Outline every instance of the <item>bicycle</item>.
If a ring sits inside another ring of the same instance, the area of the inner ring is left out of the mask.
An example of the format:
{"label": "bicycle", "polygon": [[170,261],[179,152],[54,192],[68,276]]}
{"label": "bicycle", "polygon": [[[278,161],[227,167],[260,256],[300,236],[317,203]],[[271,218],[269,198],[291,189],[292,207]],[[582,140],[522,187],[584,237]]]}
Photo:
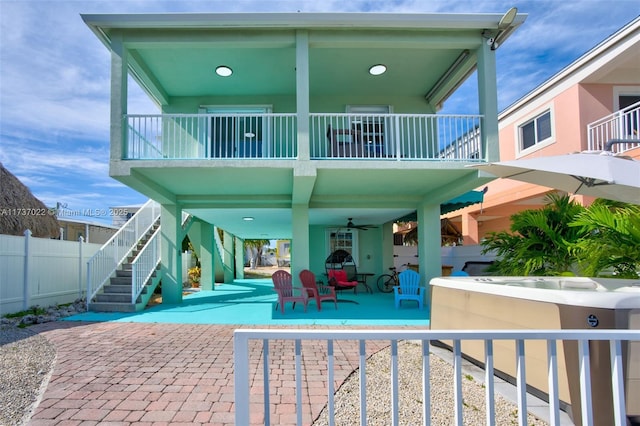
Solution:
{"label": "bicycle", "polygon": [[[389,293],[393,292],[393,288],[399,285],[399,273],[396,267],[391,267],[388,269],[392,272],[389,274],[383,274],[377,278],[377,286],[380,291],[384,293]],[[401,272],[407,269],[410,265],[409,263],[401,265]]]}
{"label": "bicycle", "polygon": [[393,292],[393,287],[398,286],[399,284],[398,272],[396,267],[390,267],[391,274],[382,274],[377,280],[377,286],[381,293],[389,293]]}

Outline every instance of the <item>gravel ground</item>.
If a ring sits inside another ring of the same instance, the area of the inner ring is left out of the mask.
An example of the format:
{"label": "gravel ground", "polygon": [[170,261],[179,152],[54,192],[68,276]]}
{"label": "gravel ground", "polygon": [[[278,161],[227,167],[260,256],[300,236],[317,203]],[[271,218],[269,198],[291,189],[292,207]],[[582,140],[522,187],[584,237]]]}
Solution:
{"label": "gravel ground", "polygon": [[0,325],[0,425],[11,426],[25,424],[29,418],[47,384],[53,369],[56,355],[54,347],[42,336],[35,334],[24,328],[19,328],[13,325]]}
{"label": "gravel ground", "polygon": [[[421,345],[411,342],[403,342],[398,345],[399,425],[411,425],[422,424],[422,364]],[[368,426],[387,425],[391,423],[390,407],[391,395],[389,379],[390,375],[390,350],[383,350],[369,358],[366,363],[367,419]],[[431,424],[448,426],[454,423],[453,368],[449,363],[436,356],[430,356],[431,388]],[[359,423],[359,372],[355,371],[335,394],[335,425],[351,425]],[[466,375],[463,381],[463,417],[465,425],[486,425],[484,395],[484,386]],[[496,394],[495,401],[496,425],[517,424],[517,406]],[[530,414],[526,423],[530,426],[540,426],[548,424]],[[328,424],[326,407],[313,425],[322,426]]]}

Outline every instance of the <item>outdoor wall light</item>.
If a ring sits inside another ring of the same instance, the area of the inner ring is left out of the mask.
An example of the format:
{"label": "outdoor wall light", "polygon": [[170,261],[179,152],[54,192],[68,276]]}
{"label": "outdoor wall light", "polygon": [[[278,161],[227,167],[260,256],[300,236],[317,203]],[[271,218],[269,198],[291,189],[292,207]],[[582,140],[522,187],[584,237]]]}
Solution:
{"label": "outdoor wall light", "polygon": [[217,75],[221,76],[222,77],[227,77],[232,75],[233,71],[230,67],[223,65],[219,66],[218,66],[215,71]]}
{"label": "outdoor wall light", "polygon": [[243,217],[243,220],[246,221],[253,221],[254,219],[254,217],[250,217],[246,216],[248,217]]}
{"label": "outdoor wall light", "polygon": [[378,64],[374,65],[369,68],[369,72],[370,74],[375,76],[383,74],[386,72],[387,68],[384,64]]}

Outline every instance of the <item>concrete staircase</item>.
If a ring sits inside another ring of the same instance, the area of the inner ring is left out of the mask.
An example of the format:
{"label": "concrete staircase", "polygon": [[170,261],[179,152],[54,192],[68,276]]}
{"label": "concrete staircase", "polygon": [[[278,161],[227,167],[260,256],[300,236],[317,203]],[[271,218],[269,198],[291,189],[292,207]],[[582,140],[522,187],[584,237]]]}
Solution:
{"label": "concrete staircase", "polygon": [[143,310],[146,306],[160,281],[160,275],[158,269],[147,282],[141,293],[137,298],[135,303],[131,302],[132,294],[132,262],[151,237],[158,229],[160,225],[159,220],[151,227],[148,233],[144,235],[125,261],[110,279],[109,283],[104,285],[101,292],[96,295],[93,302],[89,306],[90,311],[99,312],[135,312]]}

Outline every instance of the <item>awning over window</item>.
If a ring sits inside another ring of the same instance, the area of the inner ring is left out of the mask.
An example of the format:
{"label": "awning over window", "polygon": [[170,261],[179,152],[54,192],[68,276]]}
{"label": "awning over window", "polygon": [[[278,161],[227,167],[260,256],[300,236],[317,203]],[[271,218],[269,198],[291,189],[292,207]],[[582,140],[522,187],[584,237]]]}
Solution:
{"label": "awning over window", "polygon": [[[483,202],[483,197],[486,192],[486,188],[481,191],[470,191],[441,204],[441,214],[445,214],[471,205]],[[413,222],[417,221],[417,213],[414,212],[397,220],[397,222]]]}

